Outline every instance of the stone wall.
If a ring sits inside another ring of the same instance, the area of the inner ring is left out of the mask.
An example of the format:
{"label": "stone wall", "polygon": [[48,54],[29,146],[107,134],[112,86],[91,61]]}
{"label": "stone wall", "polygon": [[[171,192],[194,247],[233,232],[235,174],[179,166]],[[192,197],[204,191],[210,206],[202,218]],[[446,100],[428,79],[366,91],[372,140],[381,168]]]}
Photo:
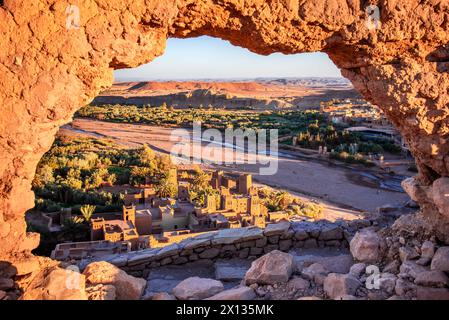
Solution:
{"label": "stone wall", "polygon": [[[338,222],[332,223],[327,221],[311,222],[306,221],[300,222],[282,222],[268,225],[264,230],[257,227],[250,227],[234,229],[225,229],[200,235],[160,248],[151,248],[119,255],[113,255],[96,259],[109,262],[136,277],[146,277],[151,269],[162,266],[172,264],[178,265],[202,259],[212,260],[220,258],[230,258],[251,259],[256,258],[274,250],[288,251],[295,248],[301,248],[308,249],[330,247],[334,249],[347,249],[349,242],[354,234],[358,229],[367,227],[376,224],[375,220],[357,220],[350,222]],[[89,260],[80,263],[81,270],[93,260]]]}

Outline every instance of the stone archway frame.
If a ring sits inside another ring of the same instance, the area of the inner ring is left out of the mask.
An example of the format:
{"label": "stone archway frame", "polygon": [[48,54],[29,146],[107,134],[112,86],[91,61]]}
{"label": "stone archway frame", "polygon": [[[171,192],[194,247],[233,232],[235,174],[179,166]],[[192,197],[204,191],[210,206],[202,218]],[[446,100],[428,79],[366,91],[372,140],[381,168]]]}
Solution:
{"label": "stone archway frame", "polygon": [[[444,0],[229,0],[74,0],[69,1],[51,0],[5,0],[0,9],[0,97],[2,111],[0,117],[0,260],[19,261],[31,256],[31,250],[37,246],[40,237],[26,232],[24,212],[35,205],[31,184],[38,161],[51,146],[59,126],[68,122],[78,108],[88,103],[103,89],[113,84],[113,69],[142,65],[163,54],[167,37],[185,38],[206,35],[221,38],[260,54],[279,52],[287,54],[320,51],[327,53],[344,75],[367,100],[381,107],[387,116],[402,133],[416,159],[419,170],[418,178],[406,181],[405,187],[437,228],[437,234],[445,236],[448,230],[449,204],[449,111],[448,107],[449,61],[449,3]],[[367,21],[373,13],[364,11],[369,4],[379,7],[380,25],[368,28]]]}

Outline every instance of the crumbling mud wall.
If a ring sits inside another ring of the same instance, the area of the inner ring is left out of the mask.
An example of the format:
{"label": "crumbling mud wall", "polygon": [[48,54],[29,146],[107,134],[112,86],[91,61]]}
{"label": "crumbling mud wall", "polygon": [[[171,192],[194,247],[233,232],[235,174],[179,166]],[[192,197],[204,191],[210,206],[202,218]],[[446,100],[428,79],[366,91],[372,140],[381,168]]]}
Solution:
{"label": "crumbling mud wall", "polygon": [[[31,184],[38,161],[50,147],[59,126],[69,121],[77,109],[88,103],[103,89],[113,84],[113,69],[142,65],[163,54],[167,37],[191,37],[207,35],[221,38],[260,54],[279,52],[287,54],[316,51],[326,52],[360,93],[368,100],[380,106],[405,137],[418,163],[419,175],[407,185],[441,235],[448,234],[445,222],[449,217],[449,142],[448,74],[449,66],[449,3],[444,0],[380,0],[376,1],[346,0],[86,0],[62,1],[58,0],[5,0],[0,9],[0,99],[1,103],[0,126],[0,260],[17,261],[32,261],[31,251],[39,241],[38,235],[27,234],[23,213],[34,205]],[[377,5],[380,19],[368,20],[376,16],[375,10],[366,11],[367,5]]]}

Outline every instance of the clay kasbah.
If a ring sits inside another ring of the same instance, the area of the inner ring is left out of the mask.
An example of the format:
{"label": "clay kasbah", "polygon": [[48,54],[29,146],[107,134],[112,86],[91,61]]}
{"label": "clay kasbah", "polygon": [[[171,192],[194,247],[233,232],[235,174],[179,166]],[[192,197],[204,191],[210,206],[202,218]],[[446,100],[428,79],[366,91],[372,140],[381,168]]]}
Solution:
{"label": "clay kasbah", "polygon": [[[158,310],[158,300],[173,300],[166,313],[204,319],[217,315],[277,315],[276,303],[287,299],[297,311],[309,300],[390,300],[449,300],[449,1],[441,0],[76,0],[2,0],[0,6],[0,308],[12,300],[91,300],[140,300]],[[324,52],[346,80],[309,79],[285,77],[243,80],[135,81],[114,81],[114,70],[136,68],[163,56],[170,38],[187,40],[205,35],[260,55]],[[250,164],[173,163],[166,131],[183,127],[185,136],[199,116],[205,129],[235,128],[276,129],[276,153],[265,155],[279,160],[272,178],[261,177]],[[387,199],[373,210],[353,204],[350,191],[342,195],[344,185],[354,185],[367,197]],[[212,300],[234,300],[238,307],[214,307]],[[324,191],[308,189],[304,179],[319,180]],[[320,167],[335,173],[341,182],[320,176]],[[312,165],[314,169],[301,169],[300,162]],[[205,303],[190,305],[189,300],[200,300]],[[149,138],[145,129],[155,130]]]}

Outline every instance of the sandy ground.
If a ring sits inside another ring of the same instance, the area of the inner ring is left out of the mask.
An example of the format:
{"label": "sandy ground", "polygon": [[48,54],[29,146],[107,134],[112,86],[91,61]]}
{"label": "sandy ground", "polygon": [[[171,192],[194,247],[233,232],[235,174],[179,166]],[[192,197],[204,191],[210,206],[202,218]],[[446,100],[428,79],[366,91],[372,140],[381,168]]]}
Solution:
{"label": "sandy ground", "polygon": [[[232,172],[252,172],[255,182],[276,188],[285,189],[298,196],[324,204],[326,215],[334,220],[344,215],[346,219],[355,218],[361,211],[374,212],[376,208],[386,204],[398,205],[410,199],[405,193],[386,190],[381,188],[374,183],[366,183],[360,175],[360,170],[356,171],[338,166],[334,166],[316,161],[280,156],[278,160],[278,171],[273,175],[259,175],[259,168],[264,165],[256,164],[235,164],[223,166],[211,165]],[[170,135],[174,129],[154,126],[114,123],[83,119],[75,119],[72,125],[64,126],[60,131],[67,133],[77,133],[98,137],[109,138],[119,144],[131,148],[141,146],[144,142],[157,151],[166,153],[171,151],[175,142],[170,140]],[[206,160],[215,159],[214,148],[203,144],[202,153],[207,155]],[[243,155],[237,151],[234,156],[240,159]],[[274,160],[269,156],[263,156],[264,160]],[[194,152],[195,158],[199,152]]]}

